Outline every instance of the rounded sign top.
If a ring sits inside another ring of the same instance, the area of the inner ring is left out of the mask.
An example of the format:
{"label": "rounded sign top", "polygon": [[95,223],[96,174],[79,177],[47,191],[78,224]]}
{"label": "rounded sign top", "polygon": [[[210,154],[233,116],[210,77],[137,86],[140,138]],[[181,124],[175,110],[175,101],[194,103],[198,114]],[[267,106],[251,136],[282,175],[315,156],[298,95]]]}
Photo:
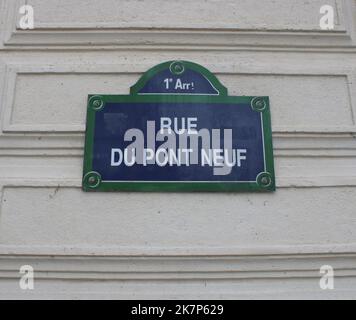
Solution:
{"label": "rounded sign top", "polygon": [[201,65],[192,62],[184,61],[168,61],[154,67],[147,71],[131,89],[131,95],[160,95],[164,94],[169,95],[204,95],[227,96],[227,89],[220,82],[215,75]]}

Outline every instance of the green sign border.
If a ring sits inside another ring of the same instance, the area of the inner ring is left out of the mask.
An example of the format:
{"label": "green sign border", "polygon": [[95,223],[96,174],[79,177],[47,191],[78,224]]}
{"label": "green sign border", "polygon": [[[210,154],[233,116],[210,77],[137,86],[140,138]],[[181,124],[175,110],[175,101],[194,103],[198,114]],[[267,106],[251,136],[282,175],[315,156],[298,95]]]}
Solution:
{"label": "green sign border", "polygon": [[[239,97],[227,96],[227,90],[211,72],[201,66],[191,62],[181,61],[170,61],[157,66],[146,72],[137,83],[131,89],[131,95],[89,95],[88,100],[85,145],[83,177],[83,182],[82,186],[84,191],[123,191],[130,192],[134,191],[147,192],[236,192],[240,191],[267,192],[276,191],[271,123],[269,97],[249,97],[245,96]],[[94,172],[92,168],[93,152],[93,146],[95,126],[95,118],[97,112],[102,112],[107,103],[193,103],[216,104],[250,104],[253,110],[261,113],[263,124],[265,159],[266,172],[261,172],[257,177],[255,182],[145,182],[106,182],[101,180],[100,173]],[[172,73],[177,71],[171,67],[175,65],[185,68],[190,68],[204,75],[214,86],[219,91],[219,95],[209,95],[203,96],[199,95],[150,95],[138,94],[147,82],[157,73],[169,67]]]}

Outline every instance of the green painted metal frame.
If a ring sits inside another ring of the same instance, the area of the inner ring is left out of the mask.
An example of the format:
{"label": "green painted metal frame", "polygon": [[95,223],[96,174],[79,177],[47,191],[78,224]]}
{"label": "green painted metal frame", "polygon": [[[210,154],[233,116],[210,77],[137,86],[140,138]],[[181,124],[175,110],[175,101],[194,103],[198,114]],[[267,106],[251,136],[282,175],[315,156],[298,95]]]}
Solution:
{"label": "green painted metal frame", "polygon": [[[182,62],[186,68],[192,68],[206,76],[219,92],[218,96],[170,95],[138,95],[139,91],[152,76],[175,63],[171,61],[160,65],[151,69],[143,75],[136,85],[131,88],[131,95],[89,95],[88,101],[85,146],[83,180],[83,191],[123,191],[130,192],[134,191],[151,192],[236,192],[240,191],[267,192],[275,191],[275,175],[269,99],[268,97],[250,97],[244,96],[238,97],[228,96],[226,88],[219,82],[217,78],[206,69],[200,66],[190,62]],[[253,110],[262,114],[264,139],[265,165],[265,172],[261,172],[257,177],[255,182],[146,182],[107,182],[101,180],[100,173],[94,172],[92,168],[93,152],[93,146],[95,126],[95,117],[97,112],[102,112],[107,103],[194,103],[217,104],[250,104]]]}

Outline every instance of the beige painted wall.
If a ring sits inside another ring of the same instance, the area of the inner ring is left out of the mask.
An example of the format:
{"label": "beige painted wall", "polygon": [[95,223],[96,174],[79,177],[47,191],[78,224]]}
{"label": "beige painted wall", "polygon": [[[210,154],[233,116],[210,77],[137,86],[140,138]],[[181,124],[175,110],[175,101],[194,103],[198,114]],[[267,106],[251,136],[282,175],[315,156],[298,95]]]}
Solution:
{"label": "beige painted wall", "polygon": [[[352,298],[356,296],[356,0],[342,0],[196,0],[101,0],[0,0],[0,298]],[[278,190],[275,194],[148,194],[130,193],[88,194],[81,191],[81,182],[87,93],[126,94],[142,73],[159,62],[179,59],[190,60],[203,65],[216,74],[232,95],[270,95]],[[26,2],[34,6],[35,14],[35,30],[20,30],[18,8]],[[31,264],[35,270],[35,291],[24,291],[19,288],[19,267]],[[334,30],[320,31],[320,7],[324,4],[335,6],[336,24]],[[319,268],[329,264],[335,268],[335,290],[321,291]]]}

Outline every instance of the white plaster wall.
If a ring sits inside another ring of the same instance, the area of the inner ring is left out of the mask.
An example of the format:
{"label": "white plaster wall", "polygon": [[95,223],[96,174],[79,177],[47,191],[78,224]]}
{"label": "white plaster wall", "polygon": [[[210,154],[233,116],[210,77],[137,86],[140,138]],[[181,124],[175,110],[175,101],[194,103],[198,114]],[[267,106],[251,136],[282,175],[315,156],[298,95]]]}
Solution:
{"label": "white plaster wall", "polygon": [[[356,42],[355,38],[356,0],[275,0],[216,0],[179,1],[167,0],[75,0],[0,0],[0,298],[239,298],[246,299],[269,298],[356,298]],[[87,93],[126,94],[144,71],[161,62],[176,59],[190,60],[203,65],[216,74],[232,95],[270,95],[278,192],[272,194],[168,194],[116,193],[88,194],[80,191]],[[18,7],[26,2],[35,8],[35,29],[25,31],[18,28]],[[319,9],[322,4],[332,4],[336,10],[335,30],[321,31],[319,27]],[[22,291],[19,287],[19,267],[30,264],[35,268],[35,291]],[[319,268],[324,265],[334,266],[336,278],[334,291],[321,291]]]}

